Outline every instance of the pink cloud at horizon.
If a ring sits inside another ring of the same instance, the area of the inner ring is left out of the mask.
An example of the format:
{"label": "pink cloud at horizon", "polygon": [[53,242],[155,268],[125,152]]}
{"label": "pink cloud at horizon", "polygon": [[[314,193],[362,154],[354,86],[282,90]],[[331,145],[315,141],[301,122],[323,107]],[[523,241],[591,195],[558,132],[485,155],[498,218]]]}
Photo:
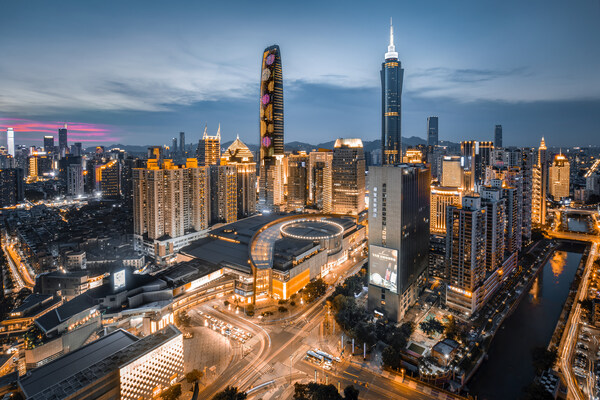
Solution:
{"label": "pink cloud at horizon", "polygon": [[[38,121],[16,118],[0,118],[0,132],[4,132],[9,127],[14,129],[15,133],[19,133],[27,135],[15,135],[17,140],[25,141],[29,142],[34,141],[40,141],[44,138],[38,137],[31,137],[30,134],[39,133],[46,135],[51,135],[57,138],[58,134],[58,129],[63,127],[66,122],[50,121]],[[69,142],[116,142],[120,140],[115,134],[114,130],[111,126],[99,124],[95,124],[75,122],[67,122],[68,136]]]}

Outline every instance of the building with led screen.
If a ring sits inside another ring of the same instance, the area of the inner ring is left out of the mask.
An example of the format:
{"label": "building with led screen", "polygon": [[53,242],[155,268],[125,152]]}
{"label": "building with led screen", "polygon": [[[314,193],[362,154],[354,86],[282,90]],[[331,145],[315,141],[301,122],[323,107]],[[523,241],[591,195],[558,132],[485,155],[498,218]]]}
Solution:
{"label": "building with led screen", "polygon": [[284,130],[283,87],[281,58],[279,46],[274,45],[265,49],[262,58],[260,85],[260,167],[259,194],[259,211],[273,211],[282,199],[277,195],[280,191],[277,187],[282,184],[282,180],[275,178],[279,175],[276,168],[281,168],[281,160],[284,156]]}
{"label": "building with led screen", "polygon": [[393,26],[390,26],[390,42],[388,50],[385,54],[385,60],[382,64],[381,74],[382,96],[382,165],[400,163],[402,159],[401,130],[401,98],[403,82],[403,75],[404,71],[398,58],[398,54],[395,50],[393,32]]}

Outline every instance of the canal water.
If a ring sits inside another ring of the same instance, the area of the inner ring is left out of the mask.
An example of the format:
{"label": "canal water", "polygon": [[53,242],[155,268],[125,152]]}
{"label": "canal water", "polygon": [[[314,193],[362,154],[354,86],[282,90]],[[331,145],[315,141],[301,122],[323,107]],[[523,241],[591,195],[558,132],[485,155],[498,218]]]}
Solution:
{"label": "canal water", "polygon": [[575,232],[588,232],[588,223],[587,219],[583,218],[568,218],[567,222],[569,230]]}
{"label": "canal water", "polygon": [[468,385],[472,394],[477,395],[479,400],[495,400],[518,399],[523,396],[523,389],[533,381],[535,373],[532,363],[531,352],[533,348],[547,346],[551,338],[582,256],[578,248],[561,248],[555,251],[534,282],[528,294],[521,301],[511,316],[507,318],[493,340],[488,354],[489,358],[483,363]]}

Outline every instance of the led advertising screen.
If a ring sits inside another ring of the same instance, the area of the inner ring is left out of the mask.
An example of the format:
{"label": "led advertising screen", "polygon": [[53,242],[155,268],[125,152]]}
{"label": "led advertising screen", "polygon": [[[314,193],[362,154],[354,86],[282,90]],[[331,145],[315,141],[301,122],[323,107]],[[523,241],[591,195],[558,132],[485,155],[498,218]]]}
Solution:
{"label": "led advertising screen", "polygon": [[369,279],[371,284],[385,288],[397,294],[398,250],[372,245],[371,244],[370,248]]}
{"label": "led advertising screen", "polygon": [[113,278],[114,279],[113,284],[114,290],[116,291],[120,289],[125,287],[125,285],[126,275],[125,270],[121,270],[114,273]]}

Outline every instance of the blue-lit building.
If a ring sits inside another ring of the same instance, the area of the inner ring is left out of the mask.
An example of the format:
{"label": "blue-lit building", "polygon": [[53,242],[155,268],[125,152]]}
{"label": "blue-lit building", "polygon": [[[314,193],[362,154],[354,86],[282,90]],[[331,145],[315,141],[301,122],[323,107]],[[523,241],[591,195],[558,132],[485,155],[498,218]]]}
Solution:
{"label": "blue-lit building", "polygon": [[401,129],[401,99],[404,71],[398,58],[398,54],[395,50],[393,35],[393,26],[390,26],[390,42],[388,50],[385,54],[385,60],[382,66],[381,74],[382,92],[382,165],[391,164],[399,164],[402,160]]}

